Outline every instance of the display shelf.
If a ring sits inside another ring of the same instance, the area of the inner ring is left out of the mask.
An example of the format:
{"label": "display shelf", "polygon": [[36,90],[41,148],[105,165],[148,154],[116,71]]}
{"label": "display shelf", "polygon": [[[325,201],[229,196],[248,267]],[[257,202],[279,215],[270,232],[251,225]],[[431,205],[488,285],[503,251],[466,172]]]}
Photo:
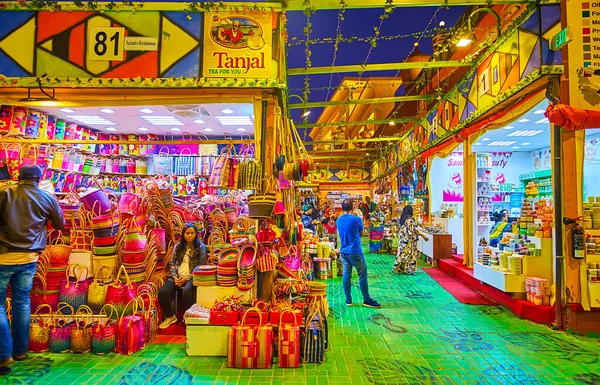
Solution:
{"label": "display shelf", "polygon": [[421,231],[428,237],[427,241],[419,237],[418,244],[418,250],[427,257],[427,260],[435,267],[438,259],[452,259],[452,234],[433,234],[426,231]]}
{"label": "display shelf", "polygon": [[484,265],[478,262],[474,262],[474,276],[487,284],[505,292],[512,292],[516,293],[525,292],[525,280],[526,276],[522,274],[520,275],[516,275],[510,272],[503,272]]}

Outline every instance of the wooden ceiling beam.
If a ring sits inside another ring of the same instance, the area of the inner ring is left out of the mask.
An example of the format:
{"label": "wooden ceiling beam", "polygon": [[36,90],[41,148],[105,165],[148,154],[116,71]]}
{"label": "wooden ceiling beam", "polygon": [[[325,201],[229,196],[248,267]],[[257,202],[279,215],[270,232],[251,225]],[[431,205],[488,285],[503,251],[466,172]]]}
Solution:
{"label": "wooden ceiling beam", "polygon": [[336,122],[316,123],[299,124],[295,127],[297,128],[326,127],[345,126],[360,125],[373,124],[377,124],[400,123],[413,123],[421,121],[416,117],[411,117],[407,118],[401,118],[385,120],[377,120],[355,121],[340,121]]}
{"label": "wooden ceiling beam", "polygon": [[297,104],[290,104],[289,109],[306,109],[322,107],[364,104],[379,104],[401,102],[424,101],[430,101],[436,98],[434,95],[403,95],[403,96],[366,99],[346,100],[323,102],[313,102]]}

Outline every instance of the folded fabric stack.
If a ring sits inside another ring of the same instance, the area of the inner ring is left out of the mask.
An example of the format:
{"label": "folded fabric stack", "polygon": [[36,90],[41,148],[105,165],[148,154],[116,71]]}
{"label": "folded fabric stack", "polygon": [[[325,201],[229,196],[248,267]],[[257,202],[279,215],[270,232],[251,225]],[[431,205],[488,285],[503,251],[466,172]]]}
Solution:
{"label": "folded fabric stack", "polygon": [[238,249],[230,247],[224,249],[220,252],[219,257],[217,271],[217,279],[218,285],[228,287],[232,287],[237,285],[238,279]]}
{"label": "folded fabric stack", "polygon": [[185,323],[189,325],[200,324],[208,324],[210,316],[210,309],[198,304],[195,304],[186,311],[184,315]]}
{"label": "folded fabric stack", "polygon": [[240,254],[240,258],[238,260],[238,275],[237,286],[239,290],[246,291],[251,289],[254,284],[256,271],[255,267],[256,255],[256,247],[253,245],[247,245],[241,248]]}
{"label": "folded fabric stack", "polygon": [[217,266],[213,265],[202,265],[194,268],[192,273],[193,279],[193,286],[217,286]]}

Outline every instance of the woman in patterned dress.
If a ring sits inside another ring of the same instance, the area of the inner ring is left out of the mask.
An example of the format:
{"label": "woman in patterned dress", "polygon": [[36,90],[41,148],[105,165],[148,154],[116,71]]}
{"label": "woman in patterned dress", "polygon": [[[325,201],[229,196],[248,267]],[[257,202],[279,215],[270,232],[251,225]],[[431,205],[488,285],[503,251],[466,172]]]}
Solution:
{"label": "woman in patterned dress", "polygon": [[379,252],[382,247],[382,241],[384,233],[384,223],[385,217],[376,204],[374,207],[374,211],[370,213],[369,218],[370,228],[370,236],[369,234],[370,242],[370,252],[375,253]]}
{"label": "woman in patterned dress", "polygon": [[398,233],[399,242],[396,259],[393,268],[393,272],[414,275],[417,267],[417,259],[419,255],[417,245],[418,237],[421,236],[424,240],[428,240],[428,238],[419,232],[418,225],[413,216],[413,208],[411,205],[407,205],[403,210],[399,223],[399,235]]}

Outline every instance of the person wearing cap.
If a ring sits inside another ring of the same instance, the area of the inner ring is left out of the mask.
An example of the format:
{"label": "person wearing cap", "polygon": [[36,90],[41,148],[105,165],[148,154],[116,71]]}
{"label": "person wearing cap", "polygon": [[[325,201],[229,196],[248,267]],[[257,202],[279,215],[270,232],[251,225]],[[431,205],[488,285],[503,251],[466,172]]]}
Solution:
{"label": "person wearing cap", "polygon": [[[64,217],[55,196],[39,188],[38,184],[42,176],[42,171],[37,165],[23,165],[19,171],[19,184],[0,187],[0,375],[6,375],[12,370],[7,366],[14,361],[26,360],[29,341],[29,328],[31,315],[29,294],[31,289],[39,255],[46,247],[47,225],[49,221],[54,229],[61,230],[65,227]],[[5,303],[9,282],[12,288],[12,338],[5,307]]]}

